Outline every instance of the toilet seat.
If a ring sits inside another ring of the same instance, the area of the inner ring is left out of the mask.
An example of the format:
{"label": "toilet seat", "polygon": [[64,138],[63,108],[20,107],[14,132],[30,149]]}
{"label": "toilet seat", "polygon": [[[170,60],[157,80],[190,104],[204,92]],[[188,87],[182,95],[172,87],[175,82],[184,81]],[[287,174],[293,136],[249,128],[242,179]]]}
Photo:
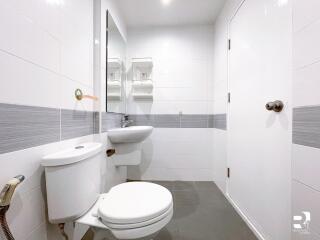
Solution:
{"label": "toilet seat", "polygon": [[[173,203],[172,196],[169,190],[157,184],[141,182],[130,182],[121,184],[114,187],[107,193],[101,194],[98,200],[90,210],[74,222],[91,226],[97,234],[97,236],[104,236],[104,234],[109,234],[105,231],[109,230],[117,239],[138,239],[155,234],[168,224],[172,218],[173,214]],[[116,202],[119,210],[130,209],[132,211],[122,211],[116,212],[111,210],[110,206],[115,207]],[[138,204],[136,200],[143,198]],[[124,208],[119,207],[122,203]],[[108,221],[105,219],[110,219],[113,221]]]}
{"label": "toilet seat", "polygon": [[170,210],[173,206],[171,193],[165,188],[156,184],[145,182],[130,182],[118,185],[112,188],[109,193],[104,195],[99,204],[98,213],[98,217],[100,217],[104,224],[118,228],[125,228],[138,226],[144,226],[160,220],[169,214]]}
{"label": "toilet seat", "polygon": [[105,221],[101,219],[101,220],[108,228],[113,229],[117,229],[119,230],[124,229],[128,229],[139,228],[147,226],[153,224],[162,220],[173,213],[173,204],[166,212],[152,219],[142,222],[127,224],[117,224],[106,222]]}

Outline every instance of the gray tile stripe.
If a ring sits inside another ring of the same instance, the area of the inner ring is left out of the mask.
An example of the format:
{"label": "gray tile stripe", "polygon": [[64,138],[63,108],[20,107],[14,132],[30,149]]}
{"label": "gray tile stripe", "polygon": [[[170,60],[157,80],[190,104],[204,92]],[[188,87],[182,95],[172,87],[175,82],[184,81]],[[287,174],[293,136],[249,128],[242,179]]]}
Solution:
{"label": "gray tile stripe", "polygon": [[98,112],[94,112],[94,134],[98,134],[100,131],[100,123],[99,125],[100,121],[100,113]]}
{"label": "gray tile stripe", "polygon": [[216,115],[212,115],[208,118],[210,119],[209,122],[209,127],[210,127],[223,130],[227,130],[227,114],[214,114]]}
{"label": "gray tile stripe", "polygon": [[110,129],[115,128],[120,128],[121,126],[121,119],[123,115],[124,114],[112,113],[102,112],[101,115],[101,131],[102,133],[106,132]]}
{"label": "gray tile stripe", "polygon": [[320,106],[307,106],[305,107],[293,108],[293,131],[292,140],[294,144],[297,144],[316,148],[320,148]]}
{"label": "gray tile stripe", "polygon": [[94,116],[95,118],[95,113],[93,112],[82,111],[68,110],[63,110],[65,109],[61,110],[61,140],[65,140],[84,136],[89,135],[94,133],[95,129],[95,121]]}
{"label": "gray tile stripe", "polygon": [[76,111],[60,109],[39,107],[28,106],[9,104],[0,103],[0,154],[16,151],[45,144],[56,142],[63,140],[90,135],[94,133],[99,133],[99,113],[97,112]]}
{"label": "gray tile stripe", "polygon": [[[76,111],[70,110],[38,107],[26,106],[0,103],[0,154],[11,152],[63,140],[99,133],[99,128],[100,114],[96,112]],[[134,125],[150,125],[159,128],[211,128],[226,129],[226,114],[212,115],[179,115],[164,114],[160,115],[130,115],[130,119],[134,120]],[[101,113],[101,132],[105,132],[110,129],[120,127],[120,122],[123,114],[109,113]]]}
{"label": "gray tile stripe", "polygon": [[149,126],[153,126],[157,128],[213,128],[225,130],[227,129],[226,120],[226,114],[206,115],[208,114],[181,114],[183,115],[175,114],[148,114],[144,115],[129,115],[129,118],[135,122],[131,125],[138,126],[146,125]]}
{"label": "gray tile stripe", "polygon": [[56,142],[60,140],[60,110],[58,109],[43,108],[37,107],[23,106],[7,104],[0,104],[0,154],[37,146],[53,142]]}

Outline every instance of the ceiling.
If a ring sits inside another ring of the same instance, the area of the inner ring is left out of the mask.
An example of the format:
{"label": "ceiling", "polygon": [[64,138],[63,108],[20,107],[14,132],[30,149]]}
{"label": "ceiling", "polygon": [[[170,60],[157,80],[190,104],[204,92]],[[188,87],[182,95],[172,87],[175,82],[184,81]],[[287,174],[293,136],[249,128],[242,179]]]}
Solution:
{"label": "ceiling", "polygon": [[129,27],[156,26],[169,26],[195,24],[209,24],[214,23],[226,0],[117,0],[117,3],[122,16]]}

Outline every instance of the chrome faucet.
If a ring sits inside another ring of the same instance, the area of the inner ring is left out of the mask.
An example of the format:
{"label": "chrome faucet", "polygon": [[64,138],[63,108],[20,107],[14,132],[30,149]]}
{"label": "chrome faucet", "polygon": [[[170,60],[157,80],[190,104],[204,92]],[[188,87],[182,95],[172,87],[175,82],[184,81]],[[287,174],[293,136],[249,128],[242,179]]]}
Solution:
{"label": "chrome faucet", "polygon": [[121,120],[121,128],[125,128],[128,127],[129,124],[133,123],[133,120],[129,120],[129,116],[128,115],[124,115]]}

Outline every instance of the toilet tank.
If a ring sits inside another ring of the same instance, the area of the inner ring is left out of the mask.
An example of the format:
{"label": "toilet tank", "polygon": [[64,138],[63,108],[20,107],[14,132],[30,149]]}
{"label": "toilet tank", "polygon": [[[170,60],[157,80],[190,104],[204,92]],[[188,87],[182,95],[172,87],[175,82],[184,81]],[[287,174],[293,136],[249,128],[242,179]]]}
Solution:
{"label": "toilet tank", "polygon": [[42,164],[45,168],[45,173],[47,194],[47,198],[49,221],[52,223],[60,223],[71,222],[78,218],[88,211],[91,208],[98,198],[100,193],[100,164],[102,156],[102,143],[86,143],[69,149],[46,156],[42,160]]}

